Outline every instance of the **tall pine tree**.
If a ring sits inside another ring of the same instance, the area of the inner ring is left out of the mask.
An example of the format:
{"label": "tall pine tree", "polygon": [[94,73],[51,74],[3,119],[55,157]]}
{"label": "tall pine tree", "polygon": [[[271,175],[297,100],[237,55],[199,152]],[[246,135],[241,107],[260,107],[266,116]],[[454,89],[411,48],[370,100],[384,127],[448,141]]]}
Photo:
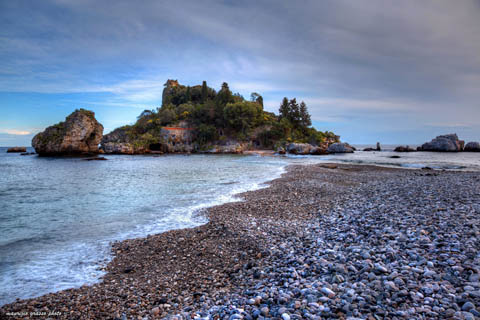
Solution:
{"label": "tall pine tree", "polygon": [[208,93],[207,82],[205,81],[203,81],[202,85],[201,98],[201,102],[204,103],[206,102],[208,97]]}
{"label": "tall pine tree", "polygon": [[279,108],[279,111],[280,119],[285,118],[289,119],[289,102],[287,97],[284,97],[281,104]]}
{"label": "tall pine tree", "polygon": [[307,127],[311,126],[312,122],[311,121],[311,117],[309,113],[308,112],[307,107],[304,101],[303,100],[300,104],[300,112],[301,124],[303,128],[307,128]]}

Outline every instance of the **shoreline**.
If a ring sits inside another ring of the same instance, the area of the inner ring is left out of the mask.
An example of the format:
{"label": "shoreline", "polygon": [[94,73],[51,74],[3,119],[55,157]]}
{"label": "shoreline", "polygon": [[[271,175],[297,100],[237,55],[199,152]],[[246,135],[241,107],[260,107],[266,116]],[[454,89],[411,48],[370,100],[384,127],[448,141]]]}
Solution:
{"label": "shoreline", "polygon": [[[377,183],[380,187],[388,183],[399,188],[393,178],[408,183],[412,180],[421,184],[428,180],[446,180],[437,182],[455,184],[463,178],[470,178],[472,186],[479,187],[479,173],[460,171],[434,171],[430,172],[363,165],[333,164],[320,163],[312,165],[290,165],[281,177],[266,183],[269,187],[238,194],[245,201],[228,203],[206,209],[206,214],[209,220],[206,224],[190,229],[173,230],[143,238],[130,239],[115,243],[112,247],[113,259],[106,267],[107,273],[100,283],[48,294],[37,298],[18,301],[0,307],[0,317],[10,319],[17,317],[7,316],[5,312],[59,312],[51,316],[62,318],[122,318],[123,313],[129,319],[137,316],[153,318],[173,317],[178,314],[182,317],[198,315],[222,315],[233,310],[228,305],[235,305],[235,314],[247,318],[257,312],[278,318],[284,313],[292,317],[303,316],[307,312],[324,316],[356,314],[341,308],[326,307],[340,295],[337,282],[326,279],[296,283],[300,279],[309,279],[303,265],[317,265],[308,262],[311,257],[307,254],[300,255],[304,263],[294,266],[294,278],[283,273],[279,278],[308,290],[320,282],[322,287],[316,290],[320,293],[316,299],[286,294],[281,303],[261,289],[274,282],[269,279],[288,260],[288,250],[293,248],[295,252],[307,246],[297,246],[295,242],[311,244],[312,230],[320,230],[327,216],[339,217],[338,210],[351,207],[351,202]],[[344,241],[324,239],[320,246],[334,248]],[[341,273],[338,269],[335,273],[344,278],[351,277],[348,269]],[[330,275],[329,268],[316,270],[317,275]],[[451,198],[442,189],[438,196],[448,202]],[[474,297],[473,302],[479,308],[480,301]],[[369,315],[364,310],[358,309],[360,315]],[[383,311],[388,310],[392,306],[384,305]],[[392,290],[382,289],[387,294]],[[275,265],[275,272],[270,269]]]}

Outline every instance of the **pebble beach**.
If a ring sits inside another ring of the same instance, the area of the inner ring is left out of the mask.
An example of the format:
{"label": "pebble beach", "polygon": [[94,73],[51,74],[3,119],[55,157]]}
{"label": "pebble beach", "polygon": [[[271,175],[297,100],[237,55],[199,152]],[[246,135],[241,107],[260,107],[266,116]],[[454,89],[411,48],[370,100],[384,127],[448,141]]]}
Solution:
{"label": "pebble beach", "polygon": [[176,230],[146,237],[118,242],[113,245],[114,258],[106,267],[106,273],[101,283],[62,291],[27,300],[20,300],[0,307],[0,319],[44,318],[77,319],[339,319],[478,319],[480,315],[480,172],[399,169],[343,164],[290,165],[286,174],[270,183],[269,187],[239,195],[245,200],[210,208],[204,212],[210,222],[195,228]]}

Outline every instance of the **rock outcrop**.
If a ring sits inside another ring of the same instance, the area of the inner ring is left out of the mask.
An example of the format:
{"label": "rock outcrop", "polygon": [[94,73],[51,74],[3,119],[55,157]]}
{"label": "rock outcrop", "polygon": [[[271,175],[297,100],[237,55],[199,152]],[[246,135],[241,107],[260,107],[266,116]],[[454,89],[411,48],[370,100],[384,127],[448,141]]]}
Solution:
{"label": "rock outcrop", "polygon": [[286,150],[287,152],[291,154],[304,155],[310,154],[310,150],[314,147],[312,145],[305,143],[291,143],[287,145]]}
{"label": "rock outcrop", "polygon": [[324,155],[328,154],[327,149],[327,147],[322,145],[323,146],[312,146],[312,147],[309,152],[312,155]]}
{"label": "rock outcrop", "polygon": [[83,109],[79,109],[68,116],[65,121],[49,127],[44,131],[33,137],[32,144],[36,152],[40,155],[66,155],[87,154],[91,153],[94,154],[99,152],[98,146],[103,136],[103,127],[95,118],[94,112]]}
{"label": "rock outcrop", "polygon": [[376,148],[374,148],[368,147],[363,150],[364,151],[381,151],[381,147],[379,141],[378,143],[377,141]]}
{"label": "rock outcrop", "polygon": [[469,142],[465,145],[464,150],[464,151],[469,152],[480,152],[480,143],[478,142]]}
{"label": "rock outcrop", "polygon": [[417,150],[407,145],[405,146],[397,146],[394,150],[394,152],[413,152],[417,151]]}
{"label": "rock outcrop", "polygon": [[328,153],[352,153],[354,152],[354,148],[348,144],[346,143],[334,143],[329,146],[327,150]]}
{"label": "rock outcrop", "polygon": [[430,142],[424,143],[421,147],[421,151],[427,151],[448,152],[456,152],[463,151],[464,145],[464,141],[458,139],[458,136],[455,134],[449,134],[443,135],[438,136]]}
{"label": "rock outcrop", "polygon": [[26,151],[26,147],[12,147],[7,149],[7,153],[25,153]]}
{"label": "rock outcrop", "polygon": [[223,154],[241,154],[246,150],[248,145],[245,143],[233,142],[223,145],[215,145],[206,151],[206,153]]}

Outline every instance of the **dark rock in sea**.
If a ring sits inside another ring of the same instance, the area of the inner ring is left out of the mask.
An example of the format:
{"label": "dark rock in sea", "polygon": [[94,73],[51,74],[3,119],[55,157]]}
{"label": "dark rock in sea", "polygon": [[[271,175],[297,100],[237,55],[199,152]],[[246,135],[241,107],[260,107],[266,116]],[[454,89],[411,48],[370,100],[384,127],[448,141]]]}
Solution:
{"label": "dark rock in sea", "polygon": [[89,161],[99,161],[108,160],[107,158],[103,157],[95,157],[91,158],[87,158],[82,160]]}
{"label": "dark rock in sea", "polygon": [[327,150],[328,153],[352,153],[354,152],[354,148],[348,144],[346,143],[334,143],[329,146]]}
{"label": "dark rock in sea", "polygon": [[480,143],[478,142],[468,142],[465,146],[464,151],[469,152],[480,152]]}
{"label": "dark rock in sea", "polygon": [[400,156],[394,155],[395,156],[391,156],[388,158],[397,159],[402,158]]}
{"label": "dark rock in sea", "polygon": [[381,151],[381,147],[379,141],[378,143],[377,141],[376,146],[375,148],[369,147],[362,150],[364,151]]}
{"label": "dark rock in sea", "polygon": [[83,109],[75,111],[67,117],[65,121],[49,127],[44,131],[36,135],[32,141],[32,145],[39,155],[70,155],[91,153],[95,154],[99,152],[98,147],[103,135],[103,127],[95,118],[94,112]]}
{"label": "dark rock in sea", "polygon": [[33,152],[24,152],[19,155],[25,156],[28,155],[34,155],[37,153]]}
{"label": "dark rock in sea", "polygon": [[12,147],[7,149],[7,153],[19,153],[26,152],[26,147]]}
{"label": "dark rock in sea", "polygon": [[448,152],[456,152],[463,151],[464,145],[464,140],[459,140],[457,134],[448,134],[446,135],[442,135],[438,136],[430,142],[424,143],[421,147],[421,151],[427,151]]}
{"label": "dark rock in sea", "polygon": [[394,149],[394,152],[415,152],[416,150],[407,145],[408,146],[399,146]]}
{"label": "dark rock in sea", "polygon": [[281,147],[277,148],[276,151],[277,153],[282,155],[286,154],[286,152],[285,148]]}
{"label": "dark rock in sea", "polygon": [[434,170],[430,167],[426,166],[427,167],[422,167],[422,170]]}

